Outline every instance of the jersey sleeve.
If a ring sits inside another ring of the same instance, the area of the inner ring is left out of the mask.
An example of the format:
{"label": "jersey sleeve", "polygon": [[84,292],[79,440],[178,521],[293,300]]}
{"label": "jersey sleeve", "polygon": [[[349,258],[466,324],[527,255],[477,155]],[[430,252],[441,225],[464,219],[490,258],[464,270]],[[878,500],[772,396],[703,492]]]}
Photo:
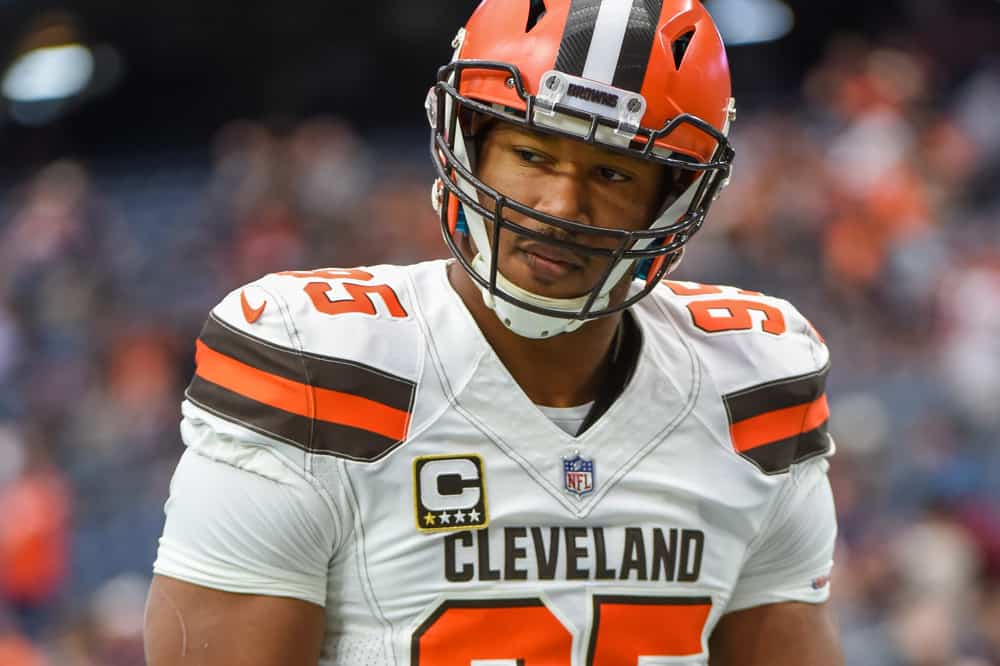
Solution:
{"label": "jersey sleeve", "polygon": [[730,612],[764,604],[792,601],[821,604],[829,598],[830,580],[837,529],[833,498],[826,472],[828,464],[824,458],[819,458],[794,468],[774,501],[766,524],[751,544],[726,612]]}
{"label": "jersey sleeve", "polygon": [[244,446],[228,462],[211,453],[239,446],[220,437],[209,424],[186,417],[181,426],[187,448],[175,470],[165,508],[166,522],[153,568],[156,573],[211,588],[238,593],[289,597],[324,606],[326,597],[328,565],[338,539],[338,520],[327,497],[306,477],[292,469],[274,453],[262,447]]}
{"label": "jersey sleeve", "polygon": [[282,295],[280,283],[270,276],[229,293],[211,312],[195,344],[196,369],[182,405],[181,437],[187,448],[176,468],[165,507],[166,521],[153,572],[215,589],[240,593],[292,597],[321,605],[325,603],[327,566],[345,535],[341,525],[349,525],[344,506],[338,505],[328,484],[323,486],[308,470],[308,452],[317,448],[316,384],[294,324],[297,306]]}
{"label": "jersey sleeve", "polygon": [[732,287],[665,281],[666,288],[660,290],[675,321],[701,356],[725,407],[729,429],[728,438],[734,451],[764,474],[778,476],[787,473],[795,464],[834,453],[828,431],[829,411],[825,388],[830,365],[829,350],[819,333],[795,307],[785,300]]}
{"label": "jersey sleeve", "polygon": [[[320,277],[330,272],[320,272],[316,278],[275,273],[230,294],[211,312],[196,343],[196,370],[185,396],[189,405],[236,425],[250,441],[280,441],[303,451],[362,461],[372,461],[388,453],[406,438],[415,392],[415,373],[408,367],[404,378],[381,366],[364,361],[392,356],[378,349],[393,344],[394,337],[385,333],[386,322],[360,313],[334,317],[318,312],[313,299],[325,299],[335,288],[346,289],[340,280]],[[397,345],[399,355],[405,354],[404,345]]]}
{"label": "jersey sleeve", "polygon": [[730,612],[760,605],[792,601],[822,604],[829,596],[829,582],[837,530],[833,499],[826,471],[835,447],[828,431],[829,411],[825,385],[830,367],[830,353],[821,335],[793,305],[782,299],[734,287],[665,280],[664,299],[676,323],[684,330],[700,355],[723,404],[728,425],[727,444],[758,473],[770,478],[767,503],[757,533],[750,543],[726,610]]}

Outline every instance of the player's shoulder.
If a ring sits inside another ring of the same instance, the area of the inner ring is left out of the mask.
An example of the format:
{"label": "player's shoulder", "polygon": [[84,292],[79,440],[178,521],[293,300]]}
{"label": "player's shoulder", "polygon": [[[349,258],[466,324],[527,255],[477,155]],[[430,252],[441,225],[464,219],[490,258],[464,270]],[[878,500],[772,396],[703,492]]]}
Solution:
{"label": "player's shoulder", "polygon": [[415,325],[414,306],[408,276],[416,267],[381,265],[355,268],[328,268],[284,271],[266,275],[229,293],[210,313],[207,326],[226,328],[225,334],[250,337],[309,356],[331,358],[384,367],[385,371],[408,375],[407,365],[413,354],[402,354],[406,340],[419,334],[419,327]]}
{"label": "player's shoulder", "polygon": [[346,269],[334,268],[286,271],[270,274],[230,292],[211,310],[196,344],[196,371],[185,397],[196,407],[260,435],[285,442],[308,452],[329,453],[347,458],[369,460],[385,454],[405,438],[423,360],[422,336],[415,317],[410,275],[418,267],[387,265]]}
{"label": "player's shoulder", "polygon": [[293,343],[305,351],[321,353],[333,347],[341,354],[353,338],[332,340],[321,334],[333,329],[384,328],[386,333],[398,335],[409,329],[405,323],[413,320],[408,277],[415,267],[406,266],[380,265],[351,268],[324,268],[305,270],[288,270],[265,275],[230,292],[212,310],[209,316],[236,330],[281,344]]}
{"label": "player's shoulder", "polygon": [[653,291],[653,299],[661,316],[668,318],[711,368],[724,390],[736,389],[748,383],[778,380],[823,369],[829,365],[829,352],[822,337],[803,314],[787,300],[754,291],[732,286],[666,280]]}
{"label": "player's shoulder", "polygon": [[654,290],[646,317],[667,319],[697,355],[725,407],[734,449],[767,473],[785,472],[794,463],[832,452],[832,443],[827,433],[828,409],[825,389],[830,363],[830,354],[823,338],[803,314],[787,300],[736,287],[677,281],[665,281]]}

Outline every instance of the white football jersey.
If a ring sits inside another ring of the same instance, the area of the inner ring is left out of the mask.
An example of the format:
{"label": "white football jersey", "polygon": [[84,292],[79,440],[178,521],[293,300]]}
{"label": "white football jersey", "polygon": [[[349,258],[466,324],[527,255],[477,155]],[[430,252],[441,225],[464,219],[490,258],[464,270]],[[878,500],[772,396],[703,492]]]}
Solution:
{"label": "white football jersey", "polygon": [[667,281],[631,310],[642,336],[638,365],[624,391],[600,419],[578,436],[570,436],[533,405],[497,358],[447,279],[444,260],[410,266],[276,273],[231,293],[213,311],[197,343],[197,372],[185,396],[182,434],[187,447],[173,481],[155,572],[221,590],[299,598],[325,607],[328,622],[321,665],[605,666],[708,663],[708,637],[723,613],[771,602],[826,600],[836,527],[824,458],[832,452],[824,387],[829,352],[809,323],[785,301],[733,288]]}

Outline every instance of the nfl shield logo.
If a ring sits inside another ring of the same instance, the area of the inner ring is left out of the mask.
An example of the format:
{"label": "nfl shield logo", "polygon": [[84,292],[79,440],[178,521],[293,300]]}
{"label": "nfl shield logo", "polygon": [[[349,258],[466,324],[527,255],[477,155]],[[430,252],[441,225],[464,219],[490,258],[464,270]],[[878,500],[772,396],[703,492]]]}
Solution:
{"label": "nfl shield logo", "polygon": [[579,498],[593,491],[594,485],[594,464],[592,460],[585,459],[578,453],[571,458],[564,458],[564,486],[567,491],[575,493]]}

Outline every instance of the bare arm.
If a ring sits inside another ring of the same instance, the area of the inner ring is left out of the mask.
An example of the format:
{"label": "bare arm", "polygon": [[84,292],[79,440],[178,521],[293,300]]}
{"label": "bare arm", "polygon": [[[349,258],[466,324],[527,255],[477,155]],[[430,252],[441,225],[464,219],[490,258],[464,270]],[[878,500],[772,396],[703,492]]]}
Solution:
{"label": "bare arm", "polygon": [[322,643],[325,615],[322,607],[304,601],[288,598],[228,593],[158,575],[153,578],[146,609],[144,635],[147,666],[316,666]]}
{"label": "bare arm", "polygon": [[836,630],[828,604],[816,604],[785,602],[754,607],[728,614],[722,617],[710,639],[710,666],[842,666],[844,662]]}

